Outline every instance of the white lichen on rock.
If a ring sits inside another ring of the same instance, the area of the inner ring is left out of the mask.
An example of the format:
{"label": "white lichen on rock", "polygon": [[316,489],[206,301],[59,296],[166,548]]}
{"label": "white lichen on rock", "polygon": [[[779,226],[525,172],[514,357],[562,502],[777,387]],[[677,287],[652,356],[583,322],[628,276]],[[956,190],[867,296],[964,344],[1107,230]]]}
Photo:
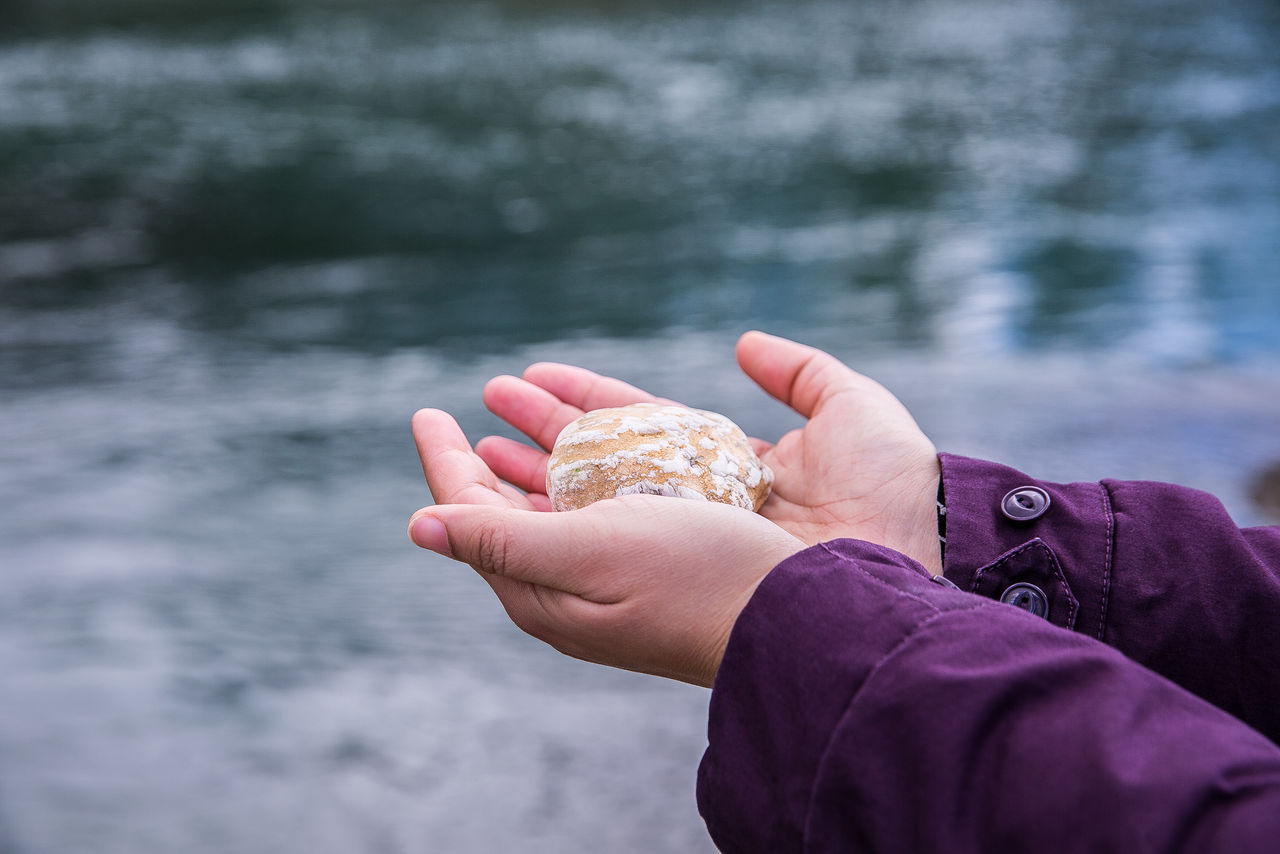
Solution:
{"label": "white lichen on rock", "polygon": [[589,411],[564,428],[555,443],[547,469],[547,493],[555,510],[577,509],[594,502],[623,495],[640,493],[716,501],[757,511],[769,494],[774,476],[752,450],[743,431],[727,418],[714,412],[660,404],[634,404],[630,406]]}

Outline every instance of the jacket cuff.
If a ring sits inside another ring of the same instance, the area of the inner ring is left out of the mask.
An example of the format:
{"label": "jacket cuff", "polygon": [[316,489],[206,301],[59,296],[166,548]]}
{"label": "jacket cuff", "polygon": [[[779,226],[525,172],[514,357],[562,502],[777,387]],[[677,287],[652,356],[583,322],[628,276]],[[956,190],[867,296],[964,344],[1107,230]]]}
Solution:
{"label": "jacket cuff", "polygon": [[1101,639],[1105,633],[1113,549],[1114,521],[1109,495],[1100,483],[1057,483],[1035,479],[1009,466],[948,454],[940,454],[946,511],[945,577],[963,590],[1016,605],[1046,618],[1055,625]]}
{"label": "jacket cuff", "polygon": [[800,849],[815,777],[829,737],[841,715],[871,673],[919,626],[951,606],[973,607],[971,598],[931,581],[926,569],[898,552],[857,540],[836,540],[806,549],[778,565],[762,582],[736,622],[717,675],[710,702],[708,747],[698,773],[698,804],[712,837],[722,851],[784,851]]}

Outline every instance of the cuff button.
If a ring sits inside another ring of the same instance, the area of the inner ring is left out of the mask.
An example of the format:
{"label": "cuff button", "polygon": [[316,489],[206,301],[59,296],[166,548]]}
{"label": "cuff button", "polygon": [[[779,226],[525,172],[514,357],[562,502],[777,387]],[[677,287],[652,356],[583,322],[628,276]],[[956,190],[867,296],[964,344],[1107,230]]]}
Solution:
{"label": "cuff button", "polygon": [[1034,615],[1047,619],[1049,609],[1047,596],[1042,589],[1035,585],[1027,583],[1018,583],[1012,585],[1005,590],[1000,597],[1001,602],[1018,608]]}
{"label": "cuff button", "polygon": [[1001,500],[1000,507],[1002,514],[1011,521],[1020,522],[1027,522],[1038,518],[1046,512],[1050,504],[1050,495],[1043,489],[1036,486],[1021,486],[1010,491]]}

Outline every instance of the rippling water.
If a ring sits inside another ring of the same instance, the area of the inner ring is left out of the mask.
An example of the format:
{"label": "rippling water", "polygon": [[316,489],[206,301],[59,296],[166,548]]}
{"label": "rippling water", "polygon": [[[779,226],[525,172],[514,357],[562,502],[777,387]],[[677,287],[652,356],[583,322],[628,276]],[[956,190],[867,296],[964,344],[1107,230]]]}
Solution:
{"label": "rippling water", "polygon": [[471,573],[408,546],[405,518],[428,500],[407,433],[408,414],[423,404],[454,410],[473,437],[502,428],[478,401],[483,380],[545,358],[577,362],[734,417],[752,432],[773,437],[797,422],[738,376],[730,358],[737,331],[755,325],[824,346],[899,391],[941,448],[1002,459],[1054,478],[1152,477],[1214,490],[1243,524],[1264,521],[1245,498],[1249,476],[1280,453],[1280,15],[1273,3],[1121,2],[778,4],[402,4],[78,2],[21,3],[0,47],[0,803],[0,851],[709,851],[693,802],[693,772],[704,742],[706,692],[568,661],[519,634]]}

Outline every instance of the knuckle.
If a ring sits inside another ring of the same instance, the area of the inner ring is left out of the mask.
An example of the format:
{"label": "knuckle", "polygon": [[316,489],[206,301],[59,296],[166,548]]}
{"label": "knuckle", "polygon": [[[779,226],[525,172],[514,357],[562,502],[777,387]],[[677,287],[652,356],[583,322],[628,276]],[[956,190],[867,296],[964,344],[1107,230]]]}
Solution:
{"label": "knuckle", "polygon": [[483,524],[477,532],[475,551],[475,565],[477,569],[495,575],[504,575],[506,571],[508,534],[506,525],[500,520],[491,520]]}

